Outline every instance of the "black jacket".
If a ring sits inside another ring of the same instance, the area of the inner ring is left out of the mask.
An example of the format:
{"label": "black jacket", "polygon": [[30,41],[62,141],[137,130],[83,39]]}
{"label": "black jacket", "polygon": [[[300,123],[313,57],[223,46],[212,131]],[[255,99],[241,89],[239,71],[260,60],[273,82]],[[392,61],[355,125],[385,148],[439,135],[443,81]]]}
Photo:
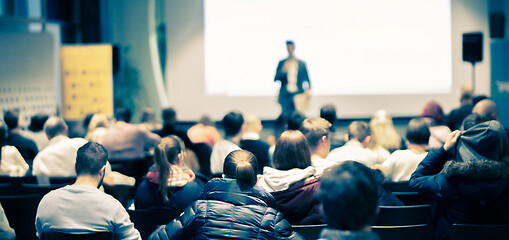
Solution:
{"label": "black jacket", "polygon": [[269,193],[258,187],[244,187],[242,183],[237,184],[237,180],[216,178],[209,181],[206,186],[200,199],[195,202],[189,207],[185,211],[181,216],[165,226],[161,226],[153,232],[149,238],[151,240],[188,239],[277,239],[300,238],[291,231],[291,225],[283,218],[283,214],[273,208],[274,200]]}
{"label": "black jacket", "polygon": [[[421,162],[416,170],[412,175],[410,181],[410,186],[423,195],[431,198],[436,201],[438,207],[437,214],[437,226],[436,239],[451,239],[451,224],[456,223],[489,224],[502,224],[509,223],[509,175],[508,140],[504,129],[498,121],[489,121],[475,126],[462,134],[455,149],[456,153],[448,153],[442,148],[429,152],[426,158]],[[452,156],[453,160],[448,161]]]}

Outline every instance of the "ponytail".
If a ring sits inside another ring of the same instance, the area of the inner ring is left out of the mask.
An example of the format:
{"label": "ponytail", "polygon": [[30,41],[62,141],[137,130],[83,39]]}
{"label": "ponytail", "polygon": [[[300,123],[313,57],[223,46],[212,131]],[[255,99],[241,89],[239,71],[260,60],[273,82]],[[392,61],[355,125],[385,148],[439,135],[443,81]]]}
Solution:
{"label": "ponytail", "polygon": [[257,179],[257,175],[255,171],[251,165],[248,161],[242,161],[240,162],[239,162],[235,170],[235,179],[245,182],[249,183],[254,186],[256,183]]}
{"label": "ponytail", "polygon": [[225,159],[223,167],[223,172],[227,178],[231,178],[236,179],[239,181],[247,183],[253,186],[256,184],[257,180],[258,165],[256,157],[252,153],[248,151],[242,150],[237,150],[230,153]]}
{"label": "ponytail", "polygon": [[154,160],[156,165],[159,169],[158,183],[160,192],[164,201],[166,202],[169,200],[168,195],[173,193],[173,191],[169,191],[168,186],[168,179],[172,179],[172,173],[171,168],[178,158],[183,149],[183,142],[176,136],[172,135],[162,139],[155,149],[154,154]]}

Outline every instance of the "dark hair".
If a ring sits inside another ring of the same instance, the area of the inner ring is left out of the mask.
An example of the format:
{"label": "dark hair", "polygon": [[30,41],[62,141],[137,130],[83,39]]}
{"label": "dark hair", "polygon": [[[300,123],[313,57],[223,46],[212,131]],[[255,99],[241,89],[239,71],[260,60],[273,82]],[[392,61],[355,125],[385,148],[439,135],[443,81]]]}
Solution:
{"label": "dark hair", "polygon": [[478,124],[484,122],[492,120],[485,116],[483,116],[475,113],[471,113],[473,114],[470,114],[466,117],[465,118],[462,123],[461,130],[465,131]]}
{"label": "dark hair", "polygon": [[286,43],[286,45],[295,45],[294,41],[292,40],[287,40]]}
{"label": "dark hair", "polygon": [[68,127],[65,122],[62,118],[54,117],[50,117],[46,122],[44,126],[44,130],[49,139],[50,139],[60,134],[65,133],[65,132],[68,128]]}
{"label": "dark hair", "polygon": [[429,127],[425,120],[421,118],[413,118],[408,124],[406,134],[406,138],[410,143],[415,144],[428,144],[429,140],[431,134],[430,133]]}
{"label": "dark hair", "polygon": [[322,106],[320,110],[320,117],[325,119],[331,123],[333,125],[334,125],[337,119],[337,115],[335,106],[332,104],[327,104],[323,106]]}
{"label": "dark hair", "polygon": [[439,125],[443,123],[445,117],[442,106],[438,103],[434,101],[429,101],[425,106],[420,115],[420,117],[426,117],[431,118]]}
{"label": "dark hair", "polygon": [[235,111],[233,111],[228,113],[223,117],[222,121],[223,127],[225,131],[225,135],[228,137],[234,136],[238,134],[241,131],[244,120],[241,112]]}
{"label": "dark hair", "polygon": [[306,138],[310,148],[315,150],[317,146],[318,148],[319,143],[323,136],[330,137],[330,129],[331,125],[330,122],[322,118],[316,117],[314,118],[308,118],[303,121],[300,130]]}
{"label": "dark hair", "polygon": [[170,136],[163,138],[160,142],[156,147],[154,151],[154,160],[156,165],[159,169],[158,184],[159,182],[159,190],[162,196],[164,201],[168,201],[168,194],[173,194],[173,192],[168,192],[168,181],[171,177],[171,166],[175,164],[179,156],[178,156],[185,148],[183,141],[178,137],[174,135],[170,135]]}
{"label": "dark hair", "polygon": [[122,121],[128,123],[132,120],[131,119],[132,114],[130,110],[126,108],[118,108],[115,113],[115,117],[117,121]]}
{"label": "dark hair", "polygon": [[8,132],[6,127],[0,121],[0,162],[1,160],[2,147],[6,145],[7,137],[7,132]]}
{"label": "dark hair", "polygon": [[76,172],[77,176],[84,175],[91,175],[93,176],[98,175],[102,167],[105,166],[108,158],[108,154],[106,149],[100,144],[95,142],[88,142],[78,149],[77,153],[76,164]]}
{"label": "dark hair", "polygon": [[140,120],[141,123],[149,123],[154,121],[155,119],[154,110],[152,108],[146,107],[142,109]]}
{"label": "dark hair", "polygon": [[476,95],[478,96],[474,96],[472,99],[472,105],[474,106],[479,102],[483,100],[488,99],[488,97],[484,95]]}
{"label": "dark hair", "polygon": [[473,99],[472,92],[470,91],[464,91],[463,93],[462,91],[460,98],[460,102],[469,101]]}
{"label": "dark hair", "polygon": [[299,131],[295,130],[289,130],[282,133],[278,140],[276,144],[272,161],[272,166],[279,170],[288,170],[296,168],[304,169],[312,165],[311,162],[311,158],[309,146],[306,139],[303,134]]}
{"label": "dark hair", "polygon": [[173,108],[169,107],[162,110],[162,117],[164,125],[168,125],[171,126],[175,124],[176,122],[176,112]]}
{"label": "dark hair", "polygon": [[7,126],[8,130],[12,130],[17,128],[18,127],[19,119],[19,111],[17,110],[9,110],[4,112],[4,121]]}
{"label": "dark hair", "polygon": [[256,184],[257,180],[258,165],[256,157],[250,152],[245,150],[236,150],[229,153],[226,157],[223,166],[223,172],[226,178],[231,178],[236,179],[239,181],[247,183],[252,187]]}
{"label": "dark hair", "polygon": [[358,231],[366,226],[370,226],[375,220],[378,203],[378,183],[372,173],[371,169],[360,163],[355,161],[346,161],[324,171],[320,181],[320,186],[317,192],[317,197],[323,205],[323,212],[329,227],[343,230]]}
{"label": "dark hair", "polygon": [[89,125],[92,119],[95,114],[96,113],[88,113],[83,120],[83,128],[86,130],[88,130]]}
{"label": "dark hair", "polygon": [[298,111],[293,111],[290,115],[288,119],[288,127],[287,125],[288,130],[299,130],[300,127],[302,123],[306,118],[306,116],[302,113]]}
{"label": "dark hair", "polygon": [[46,114],[42,113],[37,113],[39,114],[34,115],[31,117],[31,121],[28,127],[29,130],[33,132],[38,132],[42,131],[45,123],[48,119],[50,117]]}
{"label": "dark hair", "polygon": [[348,130],[347,135],[348,133],[349,140],[356,139],[360,142],[363,142],[367,137],[371,135],[371,130],[369,124],[363,121],[354,121],[348,126]]}

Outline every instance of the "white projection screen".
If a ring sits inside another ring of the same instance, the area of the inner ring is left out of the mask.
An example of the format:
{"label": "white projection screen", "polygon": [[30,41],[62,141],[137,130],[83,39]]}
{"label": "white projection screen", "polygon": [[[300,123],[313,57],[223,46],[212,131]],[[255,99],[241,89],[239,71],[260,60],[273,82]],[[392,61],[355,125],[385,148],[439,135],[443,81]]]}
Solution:
{"label": "white projection screen", "polygon": [[[192,107],[217,118],[233,108],[256,114],[264,119],[274,119],[281,111],[276,101],[279,85],[273,81],[278,61],[287,57],[285,40],[294,40],[296,48],[295,55],[306,62],[312,87],[312,98],[308,115],[317,115],[320,106],[326,103],[335,103],[341,116],[358,117],[370,116],[375,110],[384,108],[395,116],[416,115],[427,100],[443,98],[451,93],[452,86],[451,13],[451,2],[445,0],[274,0],[202,0],[203,34],[195,44],[203,44],[203,55],[195,55],[203,58],[203,75],[194,81],[203,87],[194,87],[193,94],[197,96],[192,103],[176,99],[172,101],[183,119],[196,119],[200,115],[184,109]],[[171,88],[185,85],[168,83],[170,94],[182,91]],[[178,81],[169,74],[168,81]]]}

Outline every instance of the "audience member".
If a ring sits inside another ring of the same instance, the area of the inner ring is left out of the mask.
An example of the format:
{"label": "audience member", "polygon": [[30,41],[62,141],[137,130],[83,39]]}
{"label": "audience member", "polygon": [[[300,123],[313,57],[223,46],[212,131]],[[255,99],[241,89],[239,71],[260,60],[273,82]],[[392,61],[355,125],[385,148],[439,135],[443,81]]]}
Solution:
{"label": "audience member", "polygon": [[233,111],[228,113],[223,117],[222,124],[225,131],[225,139],[220,141],[215,144],[212,150],[210,162],[211,166],[210,169],[212,174],[218,176],[216,175],[222,174],[223,168],[223,163],[226,156],[231,152],[235,150],[240,150],[239,144],[241,135],[242,135],[244,126],[244,119],[241,113],[237,111]]}
{"label": "audience member", "polygon": [[[498,121],[493,120],[480,123],[463,132],[457,130],[449,135],[444,145],[439,149],[430,152],[427,156],[419,165],[416,171],[411,175],[410,186],[423,195],[436,201],[439,211],[436,212],[437,216],[436,239],[451,239],[451,224],[456,223],[479,224],[509,224],[509,218],[509,164],[509,145],[507,135],[502,126]],[[451,157],[453,161],[448,161]]]}
{"label": "audience member", "polygon": [[92,142],[96,142],[106,134],[110,124],[108,119],[105,114],[100,113],[96,113],[98,114],[94,114],[89,123],[88,127],[88,131],[85,137],[85,139]]}
{"label": "audience member", "polygon": [[252,114],[246,114],[245,119],[245,127],[240,142],[240,147],[245,150],[249,151],[255,155],[258,161],[258,174],[262,174],[263,167],[270,166],[269,151],[270,145],[259,139],[263,127],[260,119],[256,116]]}
{"label": "audience member", "polygon": [[75,170],[74,168],[77,150],[87,142],[84,138],[76,138],[70,139],[68,136],[68,127],[62,118],[52,117],[45,122],[44,129],[47,136],[50,141],[49,145],[35,157],[33,164],[33,175],[37,176],[39,184],[49,184],[49,177],[66,177],[75,176]]}
{"label": "audience member", "polygon": [[485,99],[480,101],[474,106],[472,112],[490,119],[491,120],[497,120],[497,122],[499,118],[498,109],[496,104],[493,100],[489,99]]}
{"label": "audience member", "polygon": [[31,121],[28,127],[28,131],[22,131],[22,135],[27,138],[30,139],[35,142],[38,148],[38,151],[40,151],[46,147],[49,143],[49,141],[43,129],[45,123],[48,119],[50,117],[46,114],[41,113],[37,114],[36,114],[31,117]]}
{"label": "audience member", "polygon": [[137,190],[135,200],[135,205],[136,209],[155,209],[159,208],[180,209],[184,209],[201,195],[201,189],[197,183],[193,181],[195,177],[194,173],[189,170],[182,170],[185,146],[181,139],[174,135],[170,136],[163,138],[154,151],[155,168],[147,174],[147,179],[140,184]]}
{"label": "audience member", "polygon": [[461,88],[460,101],[460,106],[452,110],[449,114],[447,118],[447,125],[450,129],[451,131],[458,130],[461,126],[462,123],[466,116],[467,116],[471,113],[472,113],[473,106],[472,101],[473,95],[471,86],[465,86]]}
{"label": "audience member", "polygon": [[235,150],[227,155],[223,166],[224,178],[216,178],[209,181],[206,185],[201,198],[187,208],[181,216],[165,226],[161,226],[148,238],[152,240],[175,239],[223,239],[227,238],[238,239],[292,239],[295,235],[291,230],[291,225],[284,219],[282,214],[274,208],[275,204],[273,197],[255,184],[257,180],[256,174],[258,165],[253,154],[244,150]]}
{"label": "audience member", "polygon": [[20,177],[25,175],[29,169],[29,165],[25,161],[22,156],[19,152],[14,146],[10,146],[6,144],[7,140],[6,136],[7,134],[7,129],[0,121],[0,175],[5,176]]}
{"label": "audience member", "polygon": [[322,205],[324,215],[328,226],[320,233],[320,239],[377,240],[379,239],[378,235],[371,231],[371,226],[374,222],[377,214],[377,195],[378,183],[369,168],[355,161],[346,161],[325,171],[320,181],[321,183],[317,195]]}
{"label": "audience member", "polygon": [[348,128],[348,132],[345,136],[345,140],[346,142],[344,146],[335,149],[330,152],[327,158],[328,159],[335,162],[340,162],[348,160],[354,160],[362,163],[369,167],[375,164],[381,163],[385,160],[388,155],[387,151],[383,156],[376,152],[368,148],[369,143],[371,138],[371,131],[368,123],[361,121],[355,121],[350,124]]}
{"label": "audience member", "polygon": [[201,143],[205,143],[211,148],[218,142],[220,141],[222,137],[219,132],[215,126],[213,121],[206,115],[201,117],[201,118],[197,124],[188,129],[187,134],[190,140],[195,144]]}
{"label": "audience member", "polygon": [[151,108],[146,107],[142,109],[140,120],[140,125],[149,131],[154,131],[158,129],[161,129],[162,125],[156,121],[155,116],[154,110]]}
{"label": "audience member", "polygon": [[445,118],[441,105],[434,101],[429,101],[425,106],[423,110],[420,115],[428,124],[430,128],[430,132],[431,134],[429,142],[429,148],[440,148],[444,144],[447,137],[451,132],[448,126],[443,125]]}
{"label": "audience member", "polygon": [[188,137],[186,132],[180,130],[176,128],[177,119],[176,114],[176,112],[172,107],[163,109],[162,113],[163,125],[161,129],[153,131],[155,133],[161,137],[165,137],[171,135],[175,135],[182,139],[187,147],[191,146],[191,142]]}
{"label": "audience member", "polygon": [[320,117],[330,122],[331,124],[330,130],[331,134],[331,146],[332,148],[336,148],[341,146],[345,144],[344,140],[343,135],[336,131],[335,122],[336,124],[337,118],[336,107],[332,104],[327,104],[323,106],[322,106],[320,110]]}
{"label": "audience member", "polygon": [[472,105],[474,106],[479,102],[485,99],[489,99],[488,98],[486,95],[476,95],[478,96],[474,96],[472,99]]}
{"label": "audience member", "polygon": [[314,117],[316,118],[308,118],[303,121],[300,130],[305,137],[308,143],[310,149],[311,159],[312,164],[316,169],[316,174],[321,175],[324,170],[333,165],[337,163],[326,159],[331,147],[331,134],[329,130],[331,126],[330,122],[322,118]]}
{"label": "audience member", "polygon": [[116,235],[116,239],[141,239],[139,232],[134,228],[134,224],[130,220],[128,214],[120,202],[108,195],[98,189],[101,185],[106,171],[106,165],[108,157],[106,149],[98,143],[90,142],[82,146],[77,152],[75,167],[77,178],[75,183],[56,190],[52,191],[44,196],[39,205],[37,212],[35,226],[39,237],[43,232],[54,231],[75,234],[83,234],[97,232],[112,232]]}
{"label": "audience member", "polygon": [[464,119],[462,124],[460,128],[461,131],[465,131],[478,124],[484,122],[491,120],[493,119],[474,113],[473,113],[469,115]]}
{"label": "audience member", "polygon": [[380,154],[386,155],[387,152],[382,150],[383,148],[391,153],[397,150],[401,149],[402,139],[396,131],[393,124],[392,119],[388,112],[384,110],[378,110],[373,116],[370,122],[371,135],[371,139],[370,143],[369,148],[375,151],[380,151]]}
{"label": "audience member", "polygon": [[7,145],[10,145],[16,147],[23,157],[28,164],[31,165],[33,160],[38,152],[38,148],[35,142],[21,135],[21,128],[19,122],[20,122],[19,115],[19,111],[15,110],[11,110],[4,113],[4,121],[8,128]]}
{"label": "audience member", "polygon": [[272,167],[265,167],[263,170],[263,175],[258,182],[258,185],[262,187],[273,195],[279,205],[278,210],[284,213],[286,219],[293,225],[302,224],[322,224],[318,201],[314,198],[315,192],[319,184],[318,178],[316,176],[316,170],[311,161],[311,156],[308,143],[305,137],[300,131],[293,130],[289,130],[282,133],[276,144],[274,155],[272,162]]}
{"label": "audience member", "polygon": [[299,130],[300,127],[302,123],[306,118],[306,116],[302,113],[298,111],[292,111],[288,119],[287,130]]}
{"label": "audience member", "polygon": [[383,167],[385,171],[387,180],[395,182],[402,181],[409,181],[411,175],[416,169],[419,164],[427,155],[427,148],[430,136],[429,128],[426,122],[421,118],[411,119],[408,125],[406,133],[407,145],[408,150],[398,150],[391,154],[383,164]]}
{"label": "audience member", "polygon": [[129,123],[131,118],[131,111],[124,108],[119,108],[116,113],[116,123],[97,141],[100,143],[108,150],[109,158],[117,160],[128,160],[145,159],[145,150],[153,147],[160,141],[160,137],[136,125]]}

